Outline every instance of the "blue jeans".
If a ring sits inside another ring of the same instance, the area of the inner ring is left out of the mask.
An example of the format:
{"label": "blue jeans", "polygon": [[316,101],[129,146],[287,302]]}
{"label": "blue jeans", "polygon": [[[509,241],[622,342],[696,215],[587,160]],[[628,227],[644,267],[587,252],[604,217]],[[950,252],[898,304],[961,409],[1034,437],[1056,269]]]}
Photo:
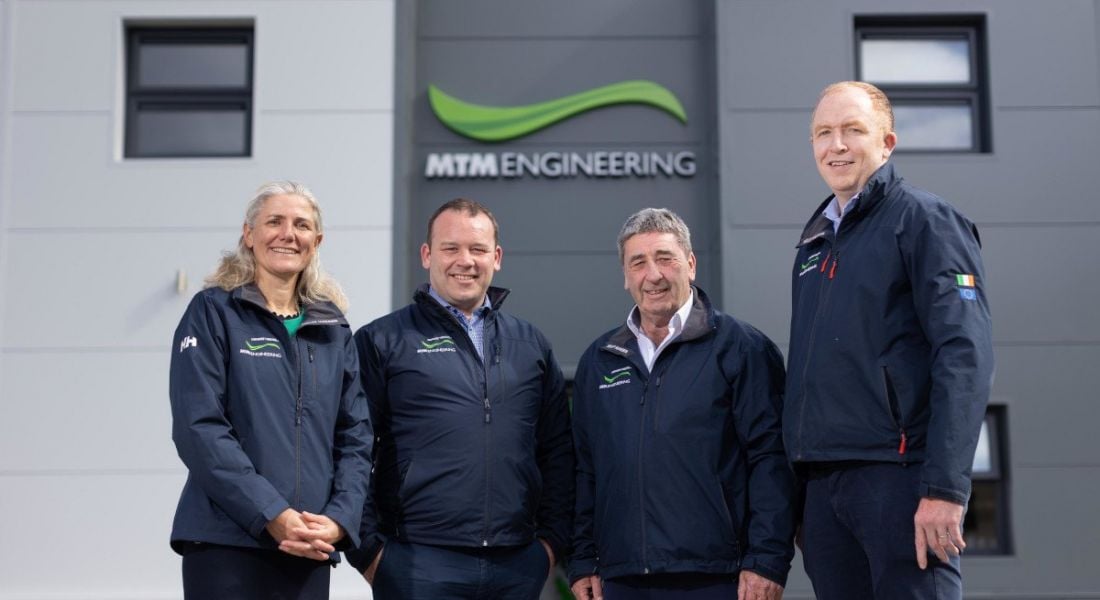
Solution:
{"label": "blue jeans", "polygon": [[921,466],[889,463],[860,463],[813,467],[812,463],[800,464],[806,483],[806,497],[802,527],[804,564],[818,600],[902,600],[911,599],[962,600],[962,587],[959,556],[944,564],[929,551],[928,568],[922,571],[916,563],[914,517],[920,498],[918,494]]}
{"label": "blue jeans", "polygon": [[407,543],[391,540],[385,544],[382,557],[376,572],[372,590],[376,600],[432,600],[449,599],[490,600],[505,599],[512,600],[537,599],[549,573],[549,558],[543,545],[537,540],[526,546],[510,547],[447,547]]}

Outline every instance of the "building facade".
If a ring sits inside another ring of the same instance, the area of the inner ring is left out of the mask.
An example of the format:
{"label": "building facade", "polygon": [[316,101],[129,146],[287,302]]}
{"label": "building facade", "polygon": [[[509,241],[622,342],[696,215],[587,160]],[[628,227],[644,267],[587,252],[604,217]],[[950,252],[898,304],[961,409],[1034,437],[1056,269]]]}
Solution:
{"label": "building facade", "polygon": [[[167,389],[169,346],[177,319],[222,252],[235,244],[245,203],[259,182],[287,178],[305,181],[325,209],[324,264],[346,287],[355,328],[405,303],[425,276],[416,257],[430,210],[451,197],[468,196],[490,205],[501,224],[504,259],[497,283],[515,290],[506,307],[547,331],[568,376],[588,341],[625,317],[629,306],[613,241],[626,215],[645,206],[670,206],[688,220],[700,266],[698,282],[724,310],[754,324],[783,346],[788,336],[790,268],[797,236],[810,212],[828,193],[817,174],[808,145],[810,112],[823,85],[848,78],[878,82],[896,103],[900,143],[892,160],[906,178],[948,199],[977,223],[983,240],[998,367],[967,523],[969,550],[962,563],[968,598],[1100,598],[1095,500],[1100,494],[1100,456],[1090,443],[1099,418],[1100,321],[1091,310],[1099,273],[1091,254],[1100,241],[1100,198],[1091,181],[1100,157],[1100,0],[788,0],[645,0],[518,2],[495,0],[260,0],[242,1],[0,0],[0,403],[0,515],[0,598],[179,598],[179,561],[166,542],[184,471],[171,444]],[[364,597],[360,577],[342,566],[334,576],[334,598]],[[813,598],[797,558],[785,597]]]}

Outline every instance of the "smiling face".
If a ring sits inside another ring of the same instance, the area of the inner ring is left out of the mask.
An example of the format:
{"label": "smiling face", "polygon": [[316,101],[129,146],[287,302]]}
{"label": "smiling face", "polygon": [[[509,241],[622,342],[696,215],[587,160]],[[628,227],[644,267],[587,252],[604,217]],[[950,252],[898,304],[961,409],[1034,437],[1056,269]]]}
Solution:
{"label": "smiling face", "polygon": [[324,236],[318,231],[316,215],[308,200],[296,195],[275,195],[267,198],[258,212],[253,225],[245,224],[242,233],[245,245],[252,250],[256,261],[256,279],[260,281],[273,278],[285,281],[294,280],[310,264]]}
{"label": "smiling face", "polygon": [[636,234],[626,240],[623,247],[624,288],[630,293],[638,307],[643,323],[665,327],[676,312],[689,298],[691,291],[690,284],[694,281],[696,272],[696,260],[693,253],[685,253],[673,233],[648,232]]}
{"label": "smiling face", "polygon": [[429,279],[432,289],[449,304],[469,315],[482,305],[494,273],[501,269],[502,249],[495,242],[495,233],[493,223],[486,214],[480,213],[475,216],[461,210],[445,210],[437,216],[431,228],[430,245],[426,242],[421,248],[422,266],[429,271]]}
{"label": "smiling face", "polygon": [[820,100],[814,112],[811,128],[811,139],[815,159],[820,175],[836,196],[842,206],[863,188],[874,172],[888,160],[896,144],[897,138],[894,132],[887,130],[884,117],[875,112],[871,99],[864,90],[853,87],[842,87],[829,93]]}

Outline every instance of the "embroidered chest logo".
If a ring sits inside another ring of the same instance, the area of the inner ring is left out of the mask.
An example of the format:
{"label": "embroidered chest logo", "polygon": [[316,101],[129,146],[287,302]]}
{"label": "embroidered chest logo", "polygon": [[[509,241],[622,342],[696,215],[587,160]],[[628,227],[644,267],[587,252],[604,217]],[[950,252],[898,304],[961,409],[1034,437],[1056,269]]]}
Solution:
{"label": "embroidered chest logo", "polygon": [[977,301],[977,296],[975,288],[975,279],[973,274],[956,274],[956,283],[960,297],[966,301]]}
{"label": "embroidered chest logo", "polygon": [[609,374],[602,377],[604,383],[600,384],[598,389],[603,390],[613,388],[621,385],[625,385],[632,382],[631,375],[631,368],[630,366],[612,370]]}
{"label": "embroidered chest logo", "polygon": [[808,257],[804,262],[800,263],[798,276],[801,277],[818,267],[821,257],[821,252],[818,251]]}
{"label": "embroidered chest logo", "polygon": [[444,352],[457,352],[456,344],[450,336],[445,335],[429,338],[420,342],[421,347],[416,350],[416,354],[424,354]]}
{"label": "embroidered chest logo", "polygon": [[268,358],[283,358],[282,350],[277,339],[268,337],[254,337],[244,341],[245,347],[240,349],[238,353],[249,356]]}
{"label": "embroidered chest logo", "polygon": [[197,347],[197,338],[193,336],[185,336],[180,343],[180,347],[179,351],[182,353],[185,349],[190,348]]}

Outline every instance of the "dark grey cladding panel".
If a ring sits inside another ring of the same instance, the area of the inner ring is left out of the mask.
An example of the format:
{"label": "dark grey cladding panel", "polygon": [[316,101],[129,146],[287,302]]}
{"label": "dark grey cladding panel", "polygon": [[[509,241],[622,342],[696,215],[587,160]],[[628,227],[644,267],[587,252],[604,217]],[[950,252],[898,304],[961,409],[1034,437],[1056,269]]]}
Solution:
{"label": "dark grey cladding panel", "polygon": [[556,0],[552,1],[536,0],[429,0],[421,2],[418,35],[428,37],[490,38],[495,37],[604,37],[627,36],[689,36],[712,30],[708,9],[711,2],[700,0]]}
{"label": "dark grey cladding panel", "polygon": [[[568,0],[564,2],[421,2],[415,11],[418,18],[414,68],[399,70],[399,76],[413,79],[397,87],[413,90],[408,109],[413,126],[406,164],[397,165],[408,186],[407,201],[398,197],[398,211],[410,217],[406,231],[397,231],[397,251],[411,257],[422,242],[427,218],[445,200],[463,195],[486,203],[501,223],[505,265],[496,282],[516,290],[507,308],[539,324],[551,339],[563,364],[574,365],[591,339],[622,320],[632,301],[624,290],[614,239],[629,213],[648,206],[668,207],[680,213],[692,228],[701,282],[720,301],[719,205],[715,153],[717,131],[713,26],[714,3],[666,0],[587,2]],[[488,106],[515,106],[543,102],[625,80],[650,80],[670,89],[681,101],[689,118],[686,125],[662,110],[642,105],[621,105],[597,109],[571,118],[517,140],[488,144],[462,137],[447,128],[432,114],[427,95],[429,83],[464,101]],[[425,179],[424,172],[428,153],[543,153],[553,151],[695,152],[695,177],[597,178],[580,175],[572,178]],[[407,264],[405,280],[415,283],[427,278],[416,259]]]}
{"label": "dark grey cladding panel", "polygon": [[710,48],[695,39],[652,40],[454,40],[422,42],[414,111],[417,126],[415,143],[448,144],[465,141],[435,118],[427,96],[428,84],[433,84],[449,95],[471,103],[494,106],[517,106],[539,103],[626,80],[648,79],[669,89],[682,102],[689,121],[686,125],[665,111],[644,105],[623,105],[601,108],[564,121],[518,140],[506,142],[508,146],[598,140],[609,143],[697,142],[710,134],[713,86],[710,73],[699,68]]}
{"label": "dark grey cladding panel", "polygon": [[617,232],[628,215],[644,207],[667,207],[681,215],[698,238],[696,245],[704,247],[718,236],[712,234],[714,209],[691,180],[659,176],[651,179],[594,180],[589,179],[469,181],[434,180],[420,184],[421,198],[434,200],[425,205],[424,221],[436,206],[453,197],[464,196],[481,201],[492,210],[501,225],[502,245],[506,251],[606,252],[615,250]]}

